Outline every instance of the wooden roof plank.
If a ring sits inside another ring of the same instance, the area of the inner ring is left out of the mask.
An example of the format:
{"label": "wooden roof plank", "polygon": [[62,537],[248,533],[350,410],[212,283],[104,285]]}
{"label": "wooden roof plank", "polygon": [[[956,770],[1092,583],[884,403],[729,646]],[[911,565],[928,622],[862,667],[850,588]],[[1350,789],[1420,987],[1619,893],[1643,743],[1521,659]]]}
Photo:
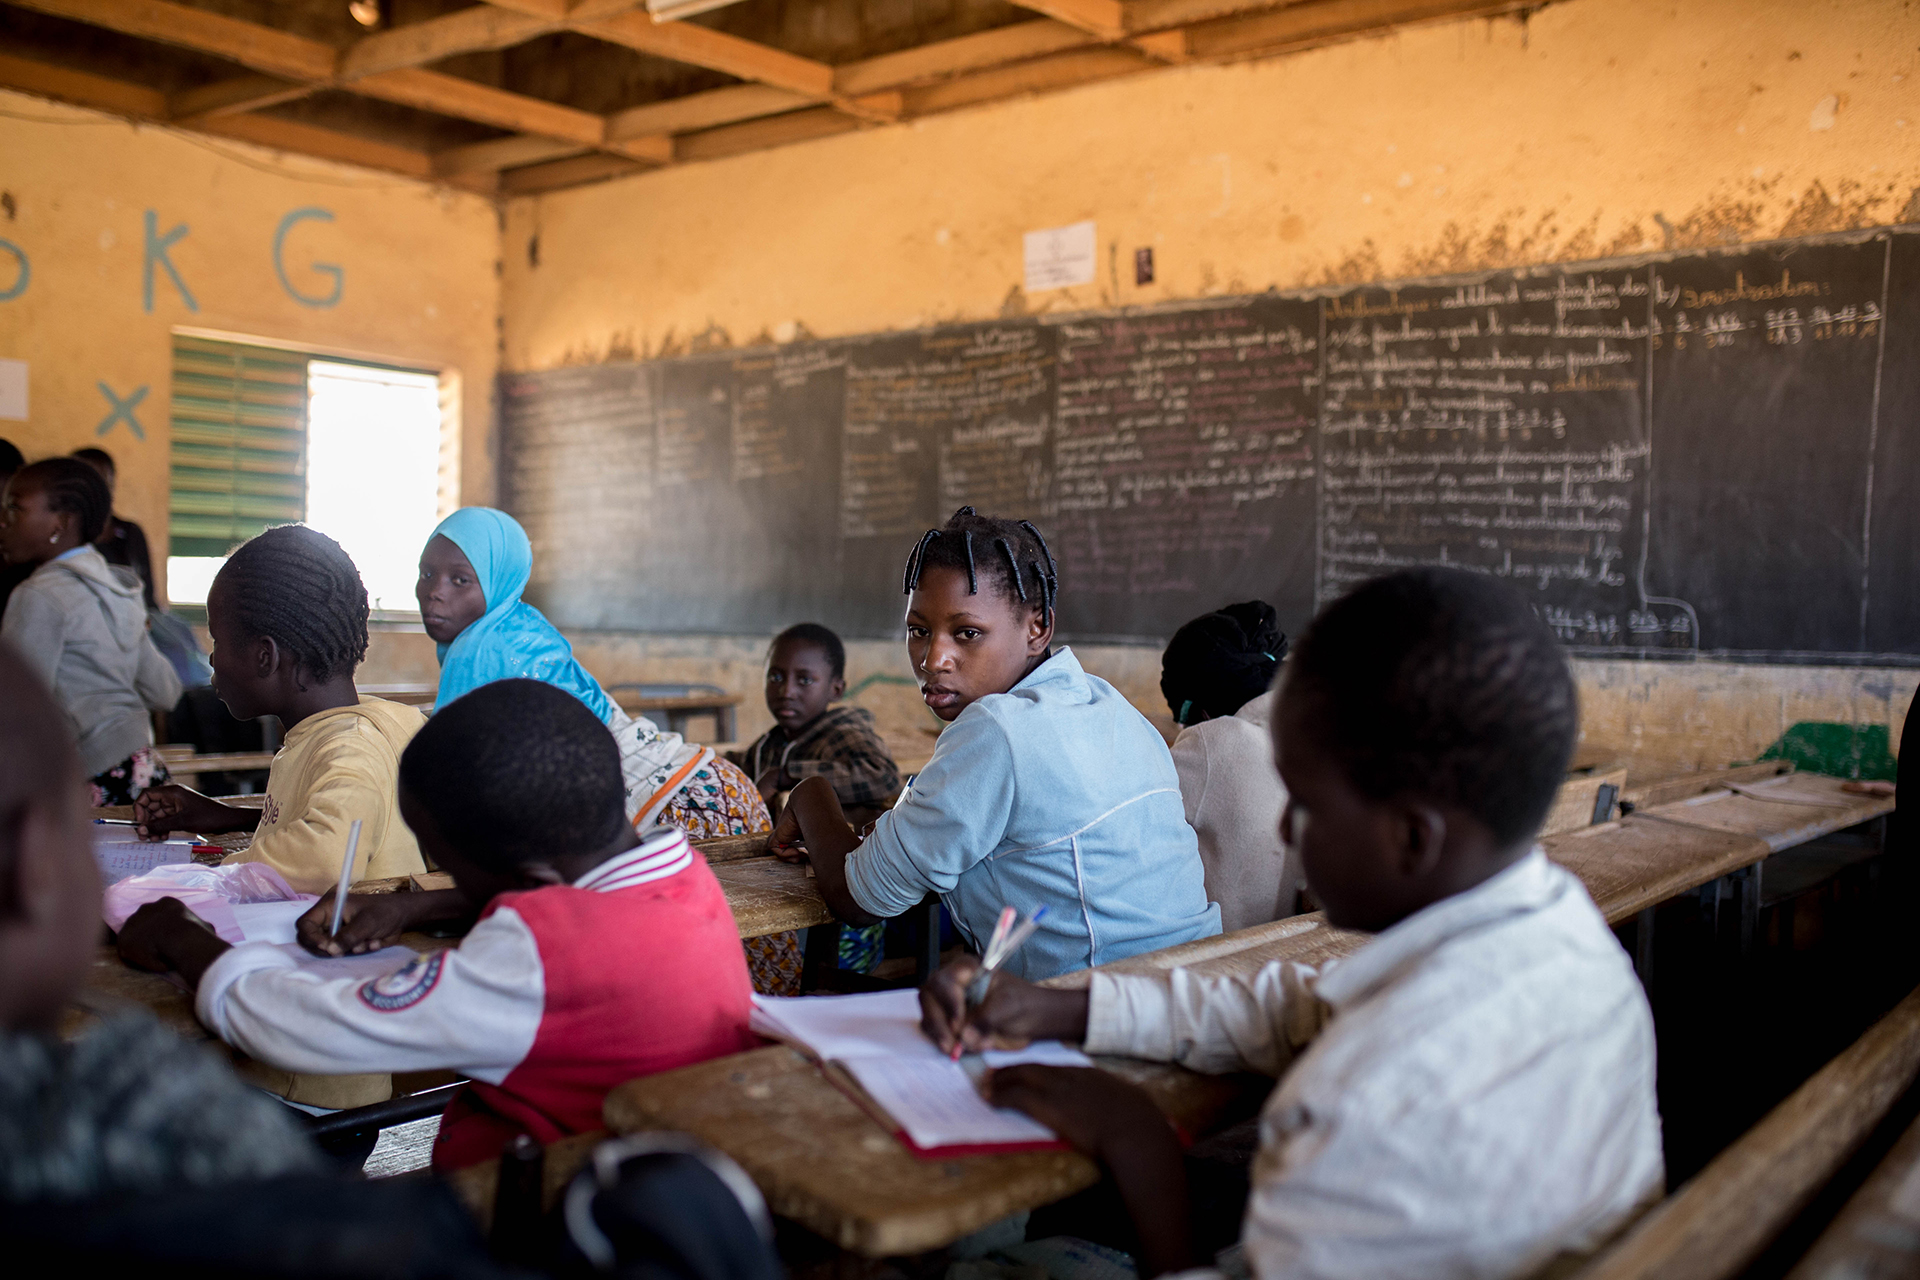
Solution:
{"label": "wooden roof plank", "polygon": [[712,90],[659,101],[619,111],[606,118],[606,137],[610,142],[660,134],[686,132],[784,112],[815,104],[817,99],[768,85],[750,84]]}
{"label": "wooden roof plank", "polygon": [[1120,0],[1016,0],[1021,7],[1040,13],[1105,40],[1117,40],[1125,34],[1125,8]]}
{"label": "wooden roof plank", "polygon": [[1126,25],[1129,32],[1142,33],[1192,25],[1198,23],[1297,6],[1309,0],[1126,0]]}
{"label": "wooden roof plank", "polygon": [[604,135],[604,120],[598,115],[445,74],[421,69],[400,69],[362,77],[350,86],[353,92],[399,104],[484,123],[517,132],[530,133],[598,147]]}
{"label": "wooden roof plank", "polygon": [[909,118],[1023,95],[1051,91],[1154,69],[1162,64],[1133,48],[1113,46],[1073,51],[1045,59],[1013,65],[906,91],[906,110]]}
{"label": "wooden roof plank", "polygon": [[344,134],[298,122],[257,115],[237,115],[212,118],[195,126],[195,130],[316,157],[424,178],[434,177],[432,159],[427,153],[385,142]]}
{"label": "wooden roof plank", "polygon": [[633,11],[605,20],[571,24],[578,32],[646,54],[702,67],[821,99],[829,98],[834,90],[834,69],[828,65],[706,27],[684,22],[655,23],[645,11]]}
{"label": "wooden roof plank", "polygon": [[1040,19],[967,35],[839,66],[835,70],[834,87],[839,94],[853,96],[928,82],[960,74],[1097,44],[1096,36],[1053,19]]}
{"label": "wooden roof plank", "polygon": [[1251,16],[1221,20],[1187,28],[1188,45],[1192,58],[1213,60],[1273,54],[1345,40],[1377,36],[1401,27],[1473,17],[1494,17],[1536,8],[1539,0],[1320,0]]}
{"label": "wooden roof plank", "polygon": [[647,171],[648,165],[606,153],[593,153],[573,158],[509,170],[500,175],[499,190],[502,195],[530,195]]}
{"label": "wooden roof plank", "polygon": [[330,45],[271,28],[165,0],[13,0],[22,7],[127,34],[222,57],[257,71],[297,81],[324,81],[333,75],[336,50]]}
{"label": "wooden roof plank", "polygon": [[563,21],[533,16],[482,4],[364,37],[340,53],[336,72],[344,81],[379,72],[426,65],[460,53],[508,48],[565,26]]}
{"label": "wooden roof plank", "polygon": [[528,135],[516,135],[439,150],[433,154],[433,168],[438,175],[449,176],[478,172],[492,172],[576,156],[589,149],[566,141]]}
{"label": "wooden roof plank", "polygon": [[246,75],[212,83],[171,95],[168,100],[169,114],[176,122],[189,123],[222,115],[256,110],[305,97],[313,92],[315,86],[295,83],[277,77]]}
{"label": "wooden roof plank", "polygon": [[0,87],[85,107],[150,119],[161,119],[167,115],[167,100],[164,94],[146,87],[22,58],[0,52]]}
{"label": "wooden roof plank", "polygon": [[845,133],[861,128],[860,122],[831,107],[821,107],[712,129],[679,137],[675,141],[676,160],[684,161],[709,160]]}

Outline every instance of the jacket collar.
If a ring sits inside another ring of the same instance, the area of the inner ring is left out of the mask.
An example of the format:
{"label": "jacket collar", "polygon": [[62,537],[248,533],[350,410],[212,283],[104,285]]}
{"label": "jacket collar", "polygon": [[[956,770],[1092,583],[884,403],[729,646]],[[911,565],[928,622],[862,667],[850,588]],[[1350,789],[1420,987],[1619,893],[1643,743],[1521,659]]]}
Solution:
{"label": "jacket collar", "polygon": [[1317,984],[1317,994],[1337,1010],[1363,1000],[1457,937],[1545,908],[1565,892],[1565,873],[1550,864],[1538,845],[1513,864],[1474,888],[1436,902],[1388,928],[1359,950],[1329,967]]}
{"label": "jacket collar", "polygon": [[1044,687],[1054,687],[1055,691],[1076,690],[1084,691],[1087,687],[1087,676],[1070,647],[1059,645],[1048,658],[1014,686],[1009,692],[1036,691]]}

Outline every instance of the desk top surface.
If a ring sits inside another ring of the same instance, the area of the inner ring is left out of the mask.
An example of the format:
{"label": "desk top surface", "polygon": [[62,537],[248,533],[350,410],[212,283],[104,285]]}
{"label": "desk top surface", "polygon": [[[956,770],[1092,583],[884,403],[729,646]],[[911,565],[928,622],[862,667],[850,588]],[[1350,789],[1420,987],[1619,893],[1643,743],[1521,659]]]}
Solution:
{"label": "desk top surface", "polygon": [[[793,1049],[774,1046],[627,1083],[610,1096],[604,1117],[615,1132],[672,1127],[695,1133],[741,1162],[767,1195],[772,1209],[861,1254],[879,1256],[936,1248],[1011,1213],[1043,1205],[1092,1183],[1092,1163],[1069,1153],[1050,1152],[920,1161]],[[1548,855],[1580,876],[1611,923],[1621,923],[1652,904],[1764,860],[1771,851],[1887,813],[1891,801],[1841,792],[1839,779],[1790,774],[1752,796],[1726,792],[1542,840]],[[1275,961],[1322,963],[1357,950],[1370,936],[1333,927],[1315,912],[1105,965],[1109,972],[1149,972],[1181,966],[1209,975],[1248,975]],[[1212,1122],[1256,1103],[1266,1084],[1250,1077],[1203,1077],[1174,1066],[1105,1059],[1101,1066],[1120,1071],[1153,1093],[1171,1117],[1197,1134]],[[1086,970],[1050,980],[1048,986],[1084,987],[1091,976]]]}

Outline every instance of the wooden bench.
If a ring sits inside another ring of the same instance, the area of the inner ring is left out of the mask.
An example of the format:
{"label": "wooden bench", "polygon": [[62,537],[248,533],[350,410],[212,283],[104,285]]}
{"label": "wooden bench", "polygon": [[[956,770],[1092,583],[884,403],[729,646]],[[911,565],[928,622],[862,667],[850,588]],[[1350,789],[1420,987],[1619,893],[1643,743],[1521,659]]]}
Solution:
{"label": "wooden bench", "polygon": [[1787,1280],[1885,1280],[1920,1275],[1920,1121],[1914,1122],[1788,1276]]}
{"label": "wooden bench", "polygon": [[1616,1243],[1578,1272],[1578,1280],[1725,1280],[1742,1272],[1818,1193],[1886,1115],[1893,1103],[1920,1077],[1920,992],[1918,988],[1850,1047],[1812,1077],[1679,1190],[1648,1212]]}

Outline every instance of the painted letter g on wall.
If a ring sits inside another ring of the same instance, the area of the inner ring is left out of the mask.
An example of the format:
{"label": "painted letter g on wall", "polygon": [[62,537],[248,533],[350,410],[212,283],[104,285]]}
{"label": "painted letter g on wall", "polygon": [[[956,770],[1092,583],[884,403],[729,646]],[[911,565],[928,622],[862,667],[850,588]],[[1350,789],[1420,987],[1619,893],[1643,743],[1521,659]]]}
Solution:
{"label": "painted letter g on wall", "polygon": [[324,295],[304,293],[290,281],[284,261],[285,239],[296,224],[307,219],[331,223],[335,217],[329,210],[308,207],[291,211],[280,220],[273,241],[273,260],[278,279],[290,297],[302,305],[317,308],[329,308],[337,305],[343,293],[344,271],[339,265],[317,262],[309,264],[312,271],[332,277],[332,290]]}

